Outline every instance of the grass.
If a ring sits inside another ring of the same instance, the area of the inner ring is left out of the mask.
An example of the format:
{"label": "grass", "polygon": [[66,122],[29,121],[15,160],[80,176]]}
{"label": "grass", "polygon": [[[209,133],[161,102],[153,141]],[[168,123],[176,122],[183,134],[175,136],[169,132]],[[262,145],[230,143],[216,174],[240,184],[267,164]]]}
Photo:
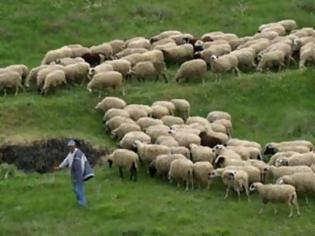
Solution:
{"label": "grass", "polygon": [[[0,235],[122,235],[124,231],[132,235],[280,235],[312,235],[314,222],[313,217],[314,201],[308,206],[301,200],[303,217],[287,219],[287,206],[279,206],[279,214],[275,216],[270,206],[262,216],[257,215],[261,203],[255,194],[249,204],[244,198],[240,203],[233,197],[223,202],[223,185],[216,183],[210,192],[198,190],[187,193],[161,181],[148,178],[143,172],[138,183],[119,180],[117,170],[97,169],[97,177],[86,185],[89,204],[88,210],[76,209],[68,177],[65,172],[44,175],[34,174],[20,176],[0,182]],[[309,0],[241,0],[237,1],[231,0],[178,0],[174,1],[160,0],[131,0],[127,1],[107,0],[78,0],[74,1],[58,0],[12,0],[1,2],[0,15],[5,16],[0,19],[0,66],[22,63],[31,67],[37,65],[48,50],[68,44],[79,43],[88,46],[117,38],[124,39],[141,35],[149,37],[163,30],[176,29],[198,35],[215,30],[236,33],[241,36],[253,35],[260,24],[287,18],[294,18],[301,28],[315,25],[314,2]],[[220,83],[215,83],[213,75],[209,73],[205,85],[190,83],[178,85],[172,80],[169,84],[149,82],[143,83],[134,82],[126,85],[127,95],[123,98],[129,103],[150,104],[156,100],[179,98],[186,98],[192,104],[192,114],[204,116],[211,110],[224,110],[232,114],[234,129],[233,136],[257,141],[263,144],[267,142],[302,138],[315,142],[314,68],[299,72],[294,66],[282,72],[261,74],[253,73],[242,74],[241,79],[227,74]],[[10,140],[20,142],[51,137],[78,137],[102,146],[112,147],[116,144],[105,134],[101,123],[102,115],[93,109],[99,98],[82,87],[77,87],[70,90],[61,90],[46,97],[39,96],[34,92],[23,93],[16,97],[10,95],[5,98],[0,97],[0,143]],[[176,68],[172,66],[168,71],[169,78],[173,78]],[[107,95],[122,96],[118,91],[103,94]]]}

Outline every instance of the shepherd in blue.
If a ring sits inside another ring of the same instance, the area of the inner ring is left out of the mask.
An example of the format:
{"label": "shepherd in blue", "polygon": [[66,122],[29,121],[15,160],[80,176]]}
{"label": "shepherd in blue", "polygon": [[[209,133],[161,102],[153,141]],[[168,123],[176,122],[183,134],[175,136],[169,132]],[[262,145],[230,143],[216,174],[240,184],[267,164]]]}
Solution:
{"label": "shepherd in blue", "polygon": [[70,140],[67,145],[69,149],[69,153],[68,154],[61,164],[57,167],[57,171],[58,170],[69,167],[71,171],[71,178],[73,187],[79,207],[85,207],[86,205],[86,200],[84,192],[84,181],[89,179],[93,177],[94,175],[85,155],[81,150],[76,147],[76,144],[74,140]]}

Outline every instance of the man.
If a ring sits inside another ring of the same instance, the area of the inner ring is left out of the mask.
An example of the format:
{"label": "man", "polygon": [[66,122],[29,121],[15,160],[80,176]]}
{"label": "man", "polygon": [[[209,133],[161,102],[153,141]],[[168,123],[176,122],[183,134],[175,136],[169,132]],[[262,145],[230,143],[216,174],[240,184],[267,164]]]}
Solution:
{"label": "man", "polygon": [[74,190],[78,204],[79,207],[85,207],[86,203],[86,200],[84,192],[84,185],[83,187],[84,180],[84,176],[85,164],[88,163],[84,153],[79,149],[76,146],[76,144],[74,140],[70,140],[67,145],[69,149],[69,152],[67,156],[63,161],[55,170],[59,170],[67,167],[70,168],[71,172],[71,178]]}

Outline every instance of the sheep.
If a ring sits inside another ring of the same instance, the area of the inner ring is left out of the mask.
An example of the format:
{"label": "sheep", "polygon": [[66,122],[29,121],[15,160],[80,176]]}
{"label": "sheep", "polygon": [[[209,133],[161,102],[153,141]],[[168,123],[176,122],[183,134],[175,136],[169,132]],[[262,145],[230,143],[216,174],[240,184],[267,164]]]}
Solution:
{"label": "sheep", "polygon": [[158,79],[159,81],[160,76],[164,78],[165,83],[169,82],[165,73],[166,68],[164,63],[159,62],[141,61],[142,62],[138,62],[127,74],[128,75],[130,79],[133,75],[134,76],[140,81],[144,81],[148,79],[154,78],[156,82]]}
{"label": "sheep", "polygon": [[164,116],[161,118],[161,122],[162,121],[164,125],[171,127],[174,125],[180,125],[184,124],[184,120],[180,117],[179,117],[168,115]]}
{"label": "sheep", "polygon": [[88,79],[91,80],[95,74],[103,72],[113,71],[114,70],[112,65],[111,64],[103,63],[101,64],[89,69],[88,75]]}
{"label": "sheep", "polygon": [[57,70],[53,71],[48,74],[47,75],[45,79],[43,87],[40,94],[47,95],[48,92],[50,88],[56,87],[61,85],[65,85],[67,84],[65,72],[62,70]]}
{"label": "sheep", "polygon": [[250,184],[256,182],[262,182],[261,176],[261,172],[260,172],[259,168],[253,166],[249,163],[244,161],[242,161],[246,164],[242,166],[236,166],[230,165],[232,166],[228,166],[224,169],[231,170],[241,170],[245,171],[248,175],[248,183]]}
{"label": "sheep", "polygon": [[141,62],[146,61],[144,58],[143,54],[141,53],[135,53],[131,54],[127,56],[122,57],[120,58],[128,61],[129,61],[131,65],[131,67],[134,67],[137,63]]}
{"label": "sheep", "polygon": [[37,77],[36,82],[38,90],[40,90],[42,87],[44,83],[46,77],[49,73],[54,71],[57,70],[64,70],[64,66],[60,65],[51,65],[47,66],[48,67],[42,69],[37,73]]}
{"label": "sheep", "polygon": [[314,154],[313,152],[310,152],[306,153],[301,153],[303,154],[298,153],[291,156],[287,158],[278,158],[276,161],[276,166],[298,166],[302,165],[311,166],[315,163],[315,159]]}
{"label": "sheep", "polygon": [[159,34],[154,36],[150,38],[150,42],[153,43],[166,38],[169,38],[174,35],[178,35],[182,33],[181,32],[176,30],[166,30],[168,31],[164,31]]}
{"label": "sheep", "polygon": [[208,178],[209,175],[214,168],[213,168],[212,164],[206,161],[200,161],[202,162],[197,162],[193,164],[193,173],[194,183],[197,183],[199,187],[206,185],[208,190],[210,189],[210,182]]}
{"label": "sheep", "polygon": [[238,68],[238,60],[236,56],[231,54],[227,54],[218,58],[216,55],[211,56],[210,66],[211,64],[211,71],[217,75],[218,74],[220,74],[224,72],[233,71],[239,76],[240,72]]}
{"label": "sheep", "polygon": [[215,132],[211,130],[207,129],[209,130],[207,130],[200,132],[199,136],[201,140],[201,145],[203,146],[207,146],[211,148],[212,148],[219,144],[226,144],[226,143],[228,139],[227,135],[223,134],[224,133]]}
{"label": "sheep", "polygon": [[87,62],[92,68],[92,66],[96,66],[102,63],[105,59],[106,58],[102,55],[97,53],[91,53],[91,49],[90,51],[82,55],[82,57],[86,63]]}
{"label": "sheep", "polygon": [[158,119],[162,119],[164,116],[169,115],[169,109],[168,111],[167,107],[159,105],[155,105],[153,106],[152,107],[152,117]]}
{"label": "sheep", "polygon": [[250,157],[250,153],[249,151],[246,147],[242,146],[227,146],[226,148],[227,150],[231,150],[238,154],[241,158],[243,160],[249,160],[251,156]]}
{"label": "sheep", "polygon": [[131,119],[133,119],[135,121],[139,120],[140,118],[147,117],[149,116],[148,112],[142,105],[136,104],[132,104],[128,105],[123,109],[129,113]]}
{"label": "sheep", "polygon": [[313,173],[312,169],[308,166],[283,166],[277,167],[273,166],[269,166],[267,170],[267,174],[273,178],[273,179],[277,179],[285,175],[289,175],[300,172],[309,173]]}
{"label": "sheep", "polygon": [[141,141],[137,140],[136,140],[133,145],[139,156],[140,160],[140,161],[142,164],[147,166],[148,165],[153,161],[154,161],[157,156],[164,154],[170,154],[170,152],[169,147],[162,145],[154,144],[150,144],[142,143]]}
{"label": "sheep", "polygon": [[262,149],[262,148],[260,144],[256,142],[245,140],[244,140],[233,138],[234,139],[229,139],[227,143],[228,146],[237,146],[239,145],[247,147],[252,147],[256,148],[261,151]]}
{"label": "sheep", "polygon": [[286,20],[282,20],[277,23],[281,24],[284,27],[287,32],[289,32],[296,29],[297,28],[297,24],[295,20],[289,19],[284,19]]}
{"label": "sheep", "polygon": [[198,125],[198,128],[199,128],[200,124],[196,123],[194,123],[190,125],[185,124],[181,125],[174,125],[170,127],[170,130],[173,132],[181,132],[190,133],[195,135],[199,135],[201,131],[199,131],[201,130],[196,128],[197,127],[192,127],[192,125]]}
{"label": "sheep", "polygon": [[[250,191],[258,191],[263,203],[263,204],[267,204],[269,202],[282,202],[287,203],[290,209],[289,217],[293,217],[293,210],[292,205],[294,205],[296,209],[297,213],[297,215],[300,215],[299,206],[297,200],[297,194],[295,189],[292,185],[282,184],[284,185],[274,184],[264,184],[257,182],[258,183],[253,183],[250,187]],[[263,211],[263,207],[259,212],[260,215]]]}
{"label": "sheep", "polygon": [[193,116],[189,117],[186,121],[186,124],[190,125],[194,123],[196,123],[200,124],[200,125],[205,127],[205,126],[209,125],[209,121],[205,118],[200,116]]}
{"label": "sheep", "polygon": [[217,156],[214,162],[214,167],[216,168],[220,168],[230,166],[239,166],[243,167],[245,166],[249,166],[251,165],[247,162],[240,159],[235,158],[234,159],[232,155],[230,156],[226,154],[221,155]]}
{"label": "sheep", "polygon": [[170,152],[173,154],[181,154],[187,158],[188,159],[190,159],[190,152],[188,148],[181,146],[173,146],[171,147],[170,148]]}
{"label": "sheep", "polygon": [[111,40],[113,41],[107,42],[111,45],[113,52],[113,54],[116,54],[124,49],[125,47],[126,46],[124,41],[123,40],[115,39],[116,40]]}
{"label": "sheep", "polygon": [[177,159],[186,159],[185,156],[184,156],[180,154],[165,154],[161,155],[158,155],[150,164],[148,168],[149,175],[153,178],[156,174],[157,175],[163,178],[167,178],[168,173],[172,162]]}
{"label": "sheep", "polygon": [[121,124],[125,123],[134,124],[135,122],[131,119],[127,117],[116,116],[112,118],[105,122],[105,127],[107,131],[112,131],[118,128]]}
{"label": "sheep", "polygon": [[83,56],[84,54],[92,52],[91,51],[90,49],[79,44],[73,44],[71,45],[66,45],[66,47],[70,48],[72,53],[71,54],[71,58],[79,58]]}
{"label": "sheep", "polygon": [[309,43],[303,46],[300,51],[300,59],[299,68],[301,69],[305,68],[305,65],[306,63],[310,63],[314,64],[315,60],[315,43],[311,42],[313,43]]}
{"label": "sheep", "polygon": [[210,112],[209,112],[207,116],[207,120],[212,123],[213,122],[220,119],[232,120],[231,115],[229,113],[221,111],[212,111]]}
{"label": "sheep", "polygon": [[65,57],[67,58],[56,59],[56,61],[53,61],[57,64],[60,64],[64,66],[65,66],[78,63],[82,62],[86,62],[85,61],[83,58],[79,57],[72,58],[70,57]]}
{"label": "sheep", "polygon": [[201,141],[200,137],[197,135],[192,133],[186,132],[180,131],[182,132],[177,132],[176,130],[172,130],[172,128],[169,132],[175,139],[178,142],[179,146],[183,146],[189,148],[190,144],[195,144],[200,145]]}
{"label": "sheep", "polygon": [[277,160],[277,159],[290,157],[291,156],[295,154],[297,154],[297,152],[292,151],[289,151],[285,152],[278,152],[276,153],[272,156],[271,157],[268,162],[268,165],[275,165]]}
{"label": "sheep", "polygon": [[64,67],[64,70],[66,74],[66,78],[67,82],[72,83],[78,82],[79,83],[83,84],[87,78],[90,67],[88,63],[84,62],[78,62],[80,63],[71,64]]}
{"label": "sheep", "polygon": [[267,52],[262,55],[258,65],[257,67],[257,71],[262,72],[263,72],[266,70],[268,70],[275,66],[278,66],[278,71],[280,71],[282,67],[285,67],[285,63],[284,65],[285,59],[285,53],[281,50],[272,50],[274,51]]}
{"label": "sheep", "polygon": [[11,72],[13,71],[19,73],[22,79],[23,82],[27,77],[29,73],[29,70],[27,66],[22,64],[17,64],[15,65],[11,65],[4,68],[1,68],[0,70],[0,74],[2,73]]}
{"label": "sheep", "polygon": [[122,123],[118,128],[114,129],[111,133],[113,138],[118,138],[116,139],[120,140],[128,133],[132,131],[141,131],[141,129],[137,124],[133,123]]}
{"label": "sheep", "polygon": [[257,64],[256,66],[255,59],[256,55],[254,51],[250,48],[246,48],[237,50],[231,52],[231,55],[235,55],[236,56],[238,60],[238,64],[239,68],[256,68]]}
{"label": "sheep", "polygon": [[264,162],[260,160],[251,160],[253,159],[247,161],[254,167],[258,168],[260,172],[261,176],[261,178],[260,178],[263,183],[266,181],[266,176],[269,165]]}
{"label": "sheep", "polygon": [[29,73],[24,82],[25,87],[30,87],[32,83],[36,83],[37,78],[38,74],[39,71],[45,68],[47,68],[47,65],[41,65],[31,69]]}
{"label": "sheep", "polygon": [[257,32],[254,36],[254,39],[265,38],[271,40],[275,39],[275,38],[279,37],[279,34],[277,32],[273,31],[266,31],[258,33]]}
{"label": "sheep", "polygon": [[138,38],[140,39],[133,40],[126,43],[127,48],[144,48],[149,50],[151,47],[150,41],[148,39],[142,38]]}
{"label": "sheep", "polygon": [[194,50],[192,45],[190,44],[185,44],[181,45],[172,47],[168,47],[160,50],[164,53],[163,54],[165,59],[165,61],[175,63],[181,63],[187,60],[189,60],[193,58],[193,56]]}
{"label": "sheep", "polygon": [[155,142],[157,144],[164,145],[170,147],[174,147],[179,146],[178,142],[171,136],[167,135],[162,135],[158,137]]}
{"label": "sheep", "polygon": [[110,44],[108,43],[102,43],[102,44],[94,46],[91,46],[90,49],[92,54],[98,54],[104,56],[104,59],[111,59],[111,58],[113,54],[113,50]]}
{"label": "sheep", "polygon": [[175,180],[177,184],[177,187],[180,187],[180,182],[182,181],[186,183],[186,191],[190,190],[189,189],[189,185],[191,185],[191,189],[195,188],[194,187],[193,182],[193,164],[190,160],[186,159],[176,159],[171,163],[170,168],[168,175],[168,178],[171,183],[173,179],[174,180]]}
{"label": "sheep", "polygon": [[[276,182],[276,183],[281,184],[288,184],[294,186],[296,189],[297,193],[307,194],[309,193],[313,194],[315,191],[315,174],[313,173],[294,173],[296,174],[289,175],[285,175],[279,178]],[[305,195],[305,199],[307,204],[308,204],[308,199],[307,195]]]}
{"label": "sheep", "polygon": [[112,167],[112,165],[116,166],[119,168],[119,172],[120,178],[124,178],[123,173],[123,169],[126,168],[128,169],[130,173],[130,178],[128,179],[132,180],[137,181],[137,177],[138,163],[139,159],[137,154],[132,151],[125,149],[117,149],[111,154],[110,154],[107,160],[110,168]]}
{"label": "sheep", "polygon": [[212,125],[213,127],[213,124],[219,124],[224,126],[225,128],[226,129],[224,133],[226,133],[230,138],[232,134],[232,124],[231,120],[223,119],[217,119],[219,120],[215,120]]}
{"label": "sheep", "polygon": [[172,102],[168,101],[155,101],[152,105],[152,106],[157,105],[163,106],[167,108],[169,110],[169,114],[174,115],[175,110],[175,106]]}
{"label": "sheep", "polygon": [[104,112],[104,113],[108,110],[112,108],[121,109],[125,108],[127,106],[126,102],[122,99],[117,97],[113,97],[107,96],[109,97],[105,97],[102,101],[97,104],[95,108],[96,110],[100,110]]}
{"label": "sheep", "polygon": [[[159,136],[166,135],[168,135],[170,130],[171,129],[167,126],[163,125],[153,125],[155,126],[151,126],[147,128],[145,132],[151,137],[153,143],[154,142],[155,142]],[[176,141],[178,141],[177,139]]]}
{"label": "sheep", "polygon": [[105,112],[103,119],[103,121],[107,121],[116,116],[124,117],[129,118],[130,118],[130,116],[128,112],[122,109],[112,108],[111,108]]}
{"label": "sheep", "polygon": [[6,92],[7,88],[15,88],[15,96],[17,96],[19,91],[19,88],[24,89],[23,85],[22,84],[22,80],[21,76],[18,72],[10,71],[12,72],[1,73],[0,76],[0,90],[3,90],[4,92],[4,96],[6,96]]}
{"label": "sheep", "polygon": [[[295,62],[294,58],[292,56],[293,51],[292,46],[286,43],[282,42],[277,42],[279,43],[274,43],[272,44],[268,47],[260,52],[257,57],[258,57],[259,61],[262,58],[265,53],[267,53],[278,50],[282,52],[284,54],[285,62],[289,65],[291,61]],[[276,64],[277,63],[273,63],[272,65]]]}
{"label": "sheep", "polygon": [[110,71],[108,72],[102,72],[97,74],[93,76],[92,80],[87,84],[87,90],[90,91],[88,92],[99,91],[99,96],[101,95],[101,91],[105,89],[110,88],[115,89],[121,87],[123,96],[124,96],[125,93],[123,85],[123,81],[122,74],[118,72],[114,71]]}
{"label": "sheep", "polygon": [[190,115],[190,104],[187,100],[183,99],[173,99],[170,101],[174,104],[175,108],[175,115],[179,116],[180,117],[184,119],[182,120],[187,120],[187,119]]}
{"label": "sheep", "polygon": [[135,141],[139,140],[140,141],[143,143],[147,143],[147,144],[151,143],[151,139],[148,135],[141,131],[134,131],[127,133],[120,141],[118,145],[120,148],[131,149],[129,150],[133,149],[133,144],[134,146]]}
{"label": "sheep", "polygon": [[301,140],[295,140],[297,141],[292,141],[276,143],[267,143],[264,149],[264,154],[266,155],[270,154],[274,154],[278,152],[295,151],[295,152],[304,153],[308,152],[313,150],[314,148],[313,144],[307,141]]}
{"label": "sheep", "polygon": [[286,29],[282,25],[278,23],[276,23],[268,25],[260,30],[260,32],[262,32],[273,31],[277,33],[278,33],[279,36],[284,36],[286,33]]}
{"label": "sheep", "polygon": [[206,75],[207,71],[207,65],[205,61],[200,59],[196,59],[188,61],[187,61],[182,64],[176,73],[175,78],[176,82],[178,83],[183,80],[187,81],[190,80],[201,80],[204,84],[204,79]]}
{"label": "sheep", "polygon": [[127,48],[125,49],[124,49],[115,55],[115,58],[120,59],[118,58],[122,59],[120,58],[125,58],[125,57],[129,58],[131,57],[126,57],[133,54],[142,54],[148,51],[147,49],[143,48]]}
{"label": "sheep", "polygon": [[119,72],[125,77],[130,70],[131,68],[131,64],[128,60],[120,59],[115,59],[117,60],[112,60],[106,61],[102,64],[108,64],[112,66],[113,70]]}
{"label": "sheep", "polygon": [[145,130],[151,126],[160,125],[164,124],[163,123],[161,120],[152,118],[150,117],[141,117],[143,118],[139,118],[136,123],[140,126],[142,131],[147,131]]}
{"label": "sheep", "polygon": [[63,47],[58,49],[48,51],[45,55],[43,59],[42,60],[41,65],[46,64],[50,64],[52,62],[58,60],[56,59],[61,59],[67,57],[72,57],[72,52],[71,48],[67,47]]}
{"label": "sheep", "polygon": [[[194,58],[200,58],[206,62],[208,64],[212,63],[211,62],[211,57],[214,56],[218,56],[216,57],[222,56],[228,54],[232,51],[231,46],[227,43],[223,44],[215,45],[212,45],[201,51],[194,54]],[[204,46],[206,46],[205,44]]]}
{"label": "sheep", "polygon": [[164,62],[164,56],[161,50],[153,49],[153,50],[145,52],[142,54],[144,62],[145,61],[149,61],[153,63],[154,64],[163,64]]}
{"label": "sheep", "polygon": [[206,127],[202,127],[204,128],[200,131],[204,131],[205,129],[212,130],[212,131],[222,133],[228,135],[228,131],[227,131],[226,127],[218,122],[215,123],[214,121],[213,123],[209,123]]}
{"label": "sheep", "polygon": [[206,161],[210,163],[212,163],[213,162],[215,158],[215,154],[211,148],[202,146],[199,146],[195,144],[190,144],[191,158],[191,159],[194,163],[202,161],[202,162]]}

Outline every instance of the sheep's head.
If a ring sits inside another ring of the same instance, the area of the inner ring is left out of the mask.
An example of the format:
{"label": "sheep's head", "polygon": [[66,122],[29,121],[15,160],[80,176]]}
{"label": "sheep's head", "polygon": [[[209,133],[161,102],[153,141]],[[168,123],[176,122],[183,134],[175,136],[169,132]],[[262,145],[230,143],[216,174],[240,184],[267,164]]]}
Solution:
{"label": "sheep's head", "polygon": [[212,180],[214,178],[221,176],[220,171],[216,170],[212,170],[208,175],[208,180]]}
{"label": "sheep's head", "polygon": [[262,186],[262,183],[258,182],[254,182],[256,183],[252,183],[250,186],[250,192],[252,192],[258,190],[259,187]]}
{"label": "sheep's head", "polygon": [[196,59],[201,58],[201,52],[198,51],[194,53],[194,58]]}
{"label": "sheep's head", "polygon": [[88,79],[91,80],[96,73],[96,72],[95,68],[90,68],[88,72]]}
{"label": "sheep's head", "polygon": [[288,159],[277,159],[275,165],[275,166],[279,167],[280,166],[288,166]]}
{"label": "sheep's head", "polygon": [[215,159],[214,166],[216,168],[218,168],[223,167],[226,159],[224,156],[219,156]]}
{"label": "sheep's head", "polygon": [[270,155],[268,154],[272,155],[278,152],[278,149],[271,144],[268,144],[265,146],[264,155]]}
{"label": "sheep's head", "polygon": [[215,55],[213,55],[210,57],[211,61],[215,61],[219,58]]}
{"label": "sheep's head", "polygon": [[276,184],[285,184],[283,178],[283,176],[281,177],[276,180]]}
{"label": "sheep's head", "polygon": [[138,146],[142,143],[141,142],[140,140],[135,140],[133,144],[132,145],[132,150],[137,151],[138,150]]}
{"label": "sheep's head", "polygon": [[219,144],[215,146],[214,145],[213,150],[214,152],[217,156],[220,155],[225,148],[225,146],[221,144]]}
{"label": "sheep's head", "polygon": [[168,132],[169,134],[174,135],[176,134],[176,129],[174,127],[170,127],[169,131]]}
{"label": "sheep's head", "polygon": [[226,173],[227,174],[227,178],[232,181],[235,180],[236,172],[235,170],[231,170]]}

